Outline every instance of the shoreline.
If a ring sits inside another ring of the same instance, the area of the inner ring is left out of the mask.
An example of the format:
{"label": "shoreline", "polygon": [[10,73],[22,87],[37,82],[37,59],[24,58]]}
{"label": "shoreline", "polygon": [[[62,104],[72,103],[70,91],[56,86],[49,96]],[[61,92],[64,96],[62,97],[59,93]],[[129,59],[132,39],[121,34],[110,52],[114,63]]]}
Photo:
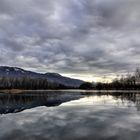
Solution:
{"label": "shoreline", "polygon": [[41,92],[46,91],[62,91],[73,92],[71,91],[75,92],[79,92],[94,93],[122,93],[120,92],[125,93],[134,93],[132,92],[136,93],[140,93],[140,90],[86,90],[82,89],[84,90],[80,89],[39,89],[31,90],[33,89],[27,90],[29,89],[25,90],[27,89],[0,89],[0,93],[4,93],[15,94],[19,94],[25,92],[39,92],[43,91]]}

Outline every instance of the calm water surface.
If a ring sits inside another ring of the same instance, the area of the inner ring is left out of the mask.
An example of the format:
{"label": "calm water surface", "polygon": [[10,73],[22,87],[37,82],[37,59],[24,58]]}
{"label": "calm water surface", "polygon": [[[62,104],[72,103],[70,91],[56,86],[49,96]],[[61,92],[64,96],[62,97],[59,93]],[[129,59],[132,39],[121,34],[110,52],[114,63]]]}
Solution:
{"label": "calm water surface", "polygon": [[26,92],[19,94],[13,94],[13,95],[1,93],[0,94],[0,140],[140,140],[140,93],[138,92],[132,93],[134,92],[111,92],[107,93],[103,92],[99,92],[75,91],[38,91],[34,92]]}

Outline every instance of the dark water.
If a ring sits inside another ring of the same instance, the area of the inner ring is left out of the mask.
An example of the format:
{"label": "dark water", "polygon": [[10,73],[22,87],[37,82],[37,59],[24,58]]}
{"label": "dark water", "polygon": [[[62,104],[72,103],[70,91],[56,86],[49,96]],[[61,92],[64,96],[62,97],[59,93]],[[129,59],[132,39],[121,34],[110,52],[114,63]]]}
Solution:
{"label": "dark water", "polygon": [[16,94],[12,95],[8,94],[0,93],[0,140],[140,140],[140,92],[111,92],[107,93],[103,92],[101,93],[97,92],[70,91],[41,91],[39,92],[25,92],[20,94]]}

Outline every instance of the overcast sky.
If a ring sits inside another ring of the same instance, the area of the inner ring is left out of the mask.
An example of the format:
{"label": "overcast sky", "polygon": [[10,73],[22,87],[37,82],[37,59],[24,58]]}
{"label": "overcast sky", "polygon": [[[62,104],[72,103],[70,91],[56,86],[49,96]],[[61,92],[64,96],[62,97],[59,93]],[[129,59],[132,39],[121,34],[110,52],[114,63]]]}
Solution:
{"label": "overcast sky", "polygon": [[21,67],[29,70],[33,70],[39,72],[57,72],[69,76],[89,80],[97,80],[105,75],[109,78],[117,74],[134,71],[135,67],[140,66],[140,0],[0,0],[0,65],[4,65]]}

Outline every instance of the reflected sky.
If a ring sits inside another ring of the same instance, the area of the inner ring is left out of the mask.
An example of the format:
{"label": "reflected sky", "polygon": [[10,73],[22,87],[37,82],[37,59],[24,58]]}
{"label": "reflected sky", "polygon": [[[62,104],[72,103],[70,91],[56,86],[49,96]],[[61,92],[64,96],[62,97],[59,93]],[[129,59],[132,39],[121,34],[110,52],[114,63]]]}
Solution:
{"label": "reflected sky", "polygon": [[[132,93],[111,93],[107,94],[103,93],[90,93],[90,94],[74,92],[72,93],[62,93],[56,99],[63,98],[63,102],[57,106],[51,106],[47,107],[42,105],[34,108],[26,109],[24,111],[16,113],[11,113],[0,115],[0,139],[5,140],[26,140],[24,139],[33,140],[39,140],[37,139],[46,140],[86,140],[119,140],[139,140],[140,134],[140,123],[139,100],[140,94]],[[72,98],[74,96],[77,98]]]}

